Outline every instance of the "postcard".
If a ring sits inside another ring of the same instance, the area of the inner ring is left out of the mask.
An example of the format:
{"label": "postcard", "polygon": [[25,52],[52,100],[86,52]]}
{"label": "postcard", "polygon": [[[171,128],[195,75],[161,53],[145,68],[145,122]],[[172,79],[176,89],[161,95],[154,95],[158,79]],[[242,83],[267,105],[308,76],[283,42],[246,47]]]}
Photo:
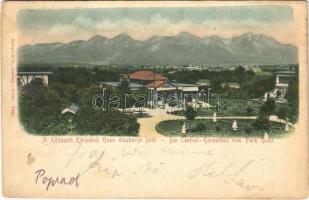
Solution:
{"label": "postcard", "polygon": [[305,198],[308,194],[308,126],[307,3],[302,1],[108,1],[101,2],[82,1],[10,1],[2,3],[1,47],[3,190],[6,197],[101,198],[225,198],[288,199]]}

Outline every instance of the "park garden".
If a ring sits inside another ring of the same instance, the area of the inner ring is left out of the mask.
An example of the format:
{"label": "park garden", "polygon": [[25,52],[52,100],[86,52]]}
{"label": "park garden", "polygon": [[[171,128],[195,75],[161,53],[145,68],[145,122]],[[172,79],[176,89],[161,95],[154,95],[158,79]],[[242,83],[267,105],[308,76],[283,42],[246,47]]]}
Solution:
{"label": "park garden", "polygon": [[[181,117],[183,119],[171,120],[162,119],[162,121],[154,125],[157,132],[162,135],[171,136],[241,136],[246,137],[261,136],[267,132],[270,136],[277,137],[286,135],[294,129],[291,125],[287,132],[285,123],[269,120],[270,116],[276,115],[279,119],[284,120],[292,125],[297,122],[298,114],[298,74],[291,80],[285,96],[287,103],[279,103],[274,99],[263,100],[264,93],[273,89],[274,85],[274,73],[281,68],[276,67],[257,73],[245,70],[239,66],[235,70],[213,71],[206,70],[200,71],[190,71],[182,70],[172,73],[166,69],[160,69],[170,80],[188,83],[195,83],[201,80],[207,80],[209,85],[200,86],[200,90],[207,90],[211,88],[211,94],[215,94],[220,97],[220,104],[217,98],[209,98],[210,107],[193,107],[188,104],[182,110],[168,111],[168,115]],[[21,124],[26,131],[32,134],[41,135],[99,135],[122,136],[139,136],[142,124],[138,123],[138,118],[143,116],[150,118],[152,110],[147,108],[149,112],[141,116],[126,112],[124,108],[128,108],[136,105],[135,99],[129,97],[124,105],[122,100],[117,109],[110,109],[98,110],[94,109],[92,100],[94,96],[103,92],[98,83],[102,81],[119,81],[120,74],[132,72],[136,68],[124,67],[94,67],[69,65],[71,66],[59,66],[22,66],[18,70],[27,71],[49,71],[53,72],[48,85],[44,85],[42,81],[36,80],[18,90],[19,98],[19,116]],[[126,81],[115,87],[106,87],[107,94],[116,94],[121,97],[127,95],[148,94],[149,90],[142,88],[134,91],[130,90]],[[62,114],[64,110],[75,104],[78,109],[74,114]],[[239,88],[224,87],[223,82],[235,82],[239,84]],[[214,113],[218,119],[213,121]],[[112,102],[104,102],[107,104]]]}
{"label": "park garden", "polygon": [[[198,136],[225,137],[264,137],[266,130],[260,129],[256,129],[252,124],[254,120],[241,119],[236,120],[237,128],[232,128],[235,120],[229,119],[220,119],[215,122],[211,119],[196,119],[192,121],[180,120],[169,120],[160,122],[156,127],[157,131],[162,134],[168,136],[184,136],[184,135],[189,137]],[[287,135],[291,133],[292,129],[285,131],[285,125],[281,123],[277,122],[269,122],[269,128],[267,134],[271,137],[281,137]],[[185,135],[182,131],[184,122],[186,125],[186,130],[187,128]]]}

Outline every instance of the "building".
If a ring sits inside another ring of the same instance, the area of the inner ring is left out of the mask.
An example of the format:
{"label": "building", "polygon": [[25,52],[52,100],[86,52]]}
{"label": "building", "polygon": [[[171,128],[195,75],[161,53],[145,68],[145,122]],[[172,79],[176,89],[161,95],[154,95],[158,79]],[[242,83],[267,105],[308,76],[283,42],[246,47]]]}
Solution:
{"label": "building", "polygon": [[32,80],[37,79],[41,79],[44,84],[47,85],[48,85],[49,77],[52,73],[53,72],[17,72],[17,83],[19,87],[21,87],[25,86],[25,85],[30,83]]}
{"label": "building", "polygon": [[157,96],[167,98],[168,96],[171,97],[177,97],[178,99],[182,99],[185,94],[195,94],[199,92],[199,88],[198,85],[182,83],[174,82],[166,82],[164,83],[157,83],[155,87],[151,84],[148,84],[147,87],[154,92]]}
{"label": "building", "polygon": [[[119,82],[99,82],[99,83],[101,87],[105,86],[116,87],[120,84],[120,80]],[[135,90],[145,87],[145,86],[140,84],[134,83],[129,82],[129,88],[134,91]]]}
{"label": "building", "polygon": [[161,74],[150,71],[137,71],[130,74],[125,74],[120,75],[120,82],[99,82],[100,86],[106,86],[117,87],[121,81],[125,80],[129,82],[129,88],[133,91],[143,87],[149,89],[151,92],[152,100],[155,101],[161,97],[176,96],[180,98],[185,94],[199,93],[199,86],[194,84],[179,83],[175,82],[170,82],[166,77]]}
{"label": "building", "polygon": [[195,93],[199,91],[199,89],[198,85],[192,84],[182,83],[172,82],[171,84],[175,87],[176,87],[178,91],[180,91],[184,93]]}
{"label": "building", "polygon": [[135,90],[140,88],[143,87],[160,92],[170,92],[174,91],[189,92],[199,92],[198,85],[192,84],[181,83],[173,82],[169,82],[168,78],[167,78],[161,74],[153,72],[154,71],[137,71],[130,74],[124,75],[122,74],[120,77],[120,81],[118,82],[99,82],[100,85],[105,86],[103,85],[114,87],[116,87],[121,83],[119,82],[125,80],[129,82],[129,87],[131,90]]}
{"label": "building", "polygon": [[234,89],[240,89],[240,84],[235,82],[231,82],[227,83],[222,83],[221,86],[224,87]]}
{"label": "building", "polygon": [[71,105],[67,107],[62,110],[61,115],[71,114],[74,115],[78,112],[79,108],[79,106],[78,106],[74,103],[71,104]]}
{"label": "building", "polygon": [[152,87],[157,87],[157,85],[161,85],[168,81],[168,78],[164,77],[162,74],[156,73],[152,71],[137,71],[128,75],[129,81],[135,83],[145,85],[154,86]]}
{"label": "building", "polygon": [[291,77],[295,76],[295,72],[291,71],[279,71],[275,73],[276,79],[276,88],[285,89],[287,89],[289,85],[289,80],[290,82]]}
{"label": "building", "polygon": [[295,76],[295,72],[293,71],[279,71],[275,73],[275,89],[270,92],[265,93],[264,98],[265,100],[269,98],[274,98],[284,100],[285,95],[289,86],[289,81],[290,83],[291,78]]}

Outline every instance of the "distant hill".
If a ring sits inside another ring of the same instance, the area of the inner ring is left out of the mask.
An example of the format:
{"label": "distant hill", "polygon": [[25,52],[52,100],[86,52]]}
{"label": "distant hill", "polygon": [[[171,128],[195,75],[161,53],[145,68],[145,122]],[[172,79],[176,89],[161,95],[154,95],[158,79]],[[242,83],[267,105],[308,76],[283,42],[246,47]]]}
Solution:
{"label": "distant hill", "polygon": [[161,64],[172,65],[195,64],[291,64],[298,63],[298,55],[297,48],[289,44],[283,44],[271,37],[261,34],[246,33],[239,36],[228,39],[223,39],[218,36],[212,36],[201,38],[185,32],[182,32],[175,36],[168,37],[156,36],[144,41],[139,41],[132,39],[128,34],[122,34],[110,39],[97,35],[86,41],[73,41],[67,44],[57,43],[27,45],[20,47],[18,52],[19,58],[19,63],[25,64],[38,63],[85,63],[108,64],[131,65],[142,65]]}

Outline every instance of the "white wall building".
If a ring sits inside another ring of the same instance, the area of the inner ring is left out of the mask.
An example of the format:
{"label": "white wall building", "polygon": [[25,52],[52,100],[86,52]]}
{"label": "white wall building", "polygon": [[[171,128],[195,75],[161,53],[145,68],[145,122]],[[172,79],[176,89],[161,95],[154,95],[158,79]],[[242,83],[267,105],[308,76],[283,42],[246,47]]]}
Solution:
{"label": "white wall building", "polygon": [[291,77],[295,76],[295,72],[291,71],[279,71],[275,73],[275,89],[270,92],[265,93],[264,98],[266,101],[269,97],[270,98],[284,99],[286,93],[289,86],[289,84]]}
{"label": "white wall building", "polygon": [[48,85],[49,74],[50,75],[53,73],[51,72],[17,72],[17,83],[19,87],[21,87],[25,86],[25,85],[30,83],[32,80],[37,79],[41,79],[45,85]]}

